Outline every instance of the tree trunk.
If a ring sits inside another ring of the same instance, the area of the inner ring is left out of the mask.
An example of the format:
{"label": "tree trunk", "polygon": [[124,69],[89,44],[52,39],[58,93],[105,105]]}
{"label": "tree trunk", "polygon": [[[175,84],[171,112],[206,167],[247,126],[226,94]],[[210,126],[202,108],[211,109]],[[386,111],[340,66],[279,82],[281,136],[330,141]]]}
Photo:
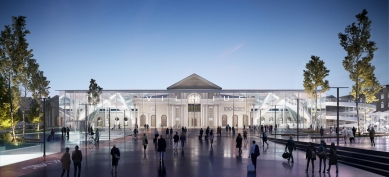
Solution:
{"label": "tree trunk", "polygon": [[37,129],[39,132],[39,121],[37,124]]}

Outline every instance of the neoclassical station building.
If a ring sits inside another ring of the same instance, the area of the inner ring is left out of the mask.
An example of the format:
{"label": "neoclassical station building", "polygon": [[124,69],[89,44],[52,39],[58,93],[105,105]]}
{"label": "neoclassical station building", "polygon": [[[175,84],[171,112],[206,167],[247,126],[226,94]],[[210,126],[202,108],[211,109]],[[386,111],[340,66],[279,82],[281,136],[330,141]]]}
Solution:
{"label": "neoclassical station building", "polygon": [[141,127],[146,124],[152,127],[169,127],[177,125],[191,128],[224,126],[228,125],[236,127],[241,127],[251,125],[273,125],[277,124],[280,127],[296,127],[298,122],[301,127],[306,127],[312,124],[312,117],[317,116],[316,121],[318,125],[326,125],[325,102],[325,93],[319,96],[317,102],[317,108],[314,100],[308,97],[304,90],[253,90],[255,89],[224,90],[219,86],[207,80],[196,74],[193,74],[164,89],[158,90],[103,90],[99,104],[95,105],[87,105],[87,90],[59,90],[59,121],[66,126],[78,127],[84,127],[85,123],[94,127],[109,128],[107,127],[131,126],[138,125]]}

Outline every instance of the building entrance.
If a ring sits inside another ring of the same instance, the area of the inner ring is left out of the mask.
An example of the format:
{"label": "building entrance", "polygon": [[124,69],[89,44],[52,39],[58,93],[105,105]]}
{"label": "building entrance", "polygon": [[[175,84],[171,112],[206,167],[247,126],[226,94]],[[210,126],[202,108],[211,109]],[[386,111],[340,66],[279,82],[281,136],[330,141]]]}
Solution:
{"label": "building entrance", "polygon": [[201,112],[201,105],[199,104],[188,104],[188,127],[193,127],[191,128],[199,127],[201,124],[200,120]]}

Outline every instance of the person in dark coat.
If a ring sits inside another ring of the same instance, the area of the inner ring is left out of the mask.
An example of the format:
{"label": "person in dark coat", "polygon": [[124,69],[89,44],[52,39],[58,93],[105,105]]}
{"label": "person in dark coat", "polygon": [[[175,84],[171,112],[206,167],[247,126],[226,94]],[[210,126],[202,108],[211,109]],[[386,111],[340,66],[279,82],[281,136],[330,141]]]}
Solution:
{"label": "person in dark coat", "polygon": [[324,135],[324,130],[322,126],[320,129],[320,136],[323,137]]}
{"label": "person in dark coat", "polygon": [[168,139],[169,135],[169,128],[167,128],[166,131],[166,139]]}
{"label": "person in dark coat", "polygon": [[173,136],[174,144],[174,150],[176,150],[177,151],[179,139],[180,139],[178,135],[178,132],[175,132],[177,133]]}
{"label": "person in dark coat", "polygon": [[67,171],[67,177],[69,177],[69,173],[71,161],[69,150],[69,147],[66,147],[66,151],[62,156],[60,160],[62,163],[62,168],[63,170],[61,176],[62,177],[64,176],[65,171]]}
{"label": "person in dark coat", "polygon": [[309,164],[310,160],[311,161],[312,167],[312,174],[314,171],[314,160],[316,160],[316,156],[317,152],[315,147],[310,143],[312,142],[309,142],[306,150],[306,154],[307,164],[305,172],[308,172]]}
{"label": "person in dark coat", "polygon": [[269,144],[267,142],[267,136],[266,132],[263,132],[263,137],[262,135],[263,142],[263,146],[262,146],[263,148],[265,143],[266,143],[268,147]]}
{"label": "person in dark coat", "polygon": [[321,139],[321,141],[318,151],[318,156],[320,161],[319,170],[318,172],[320,173],[321,171],[322,161],[324,166],[323,170],[323,173],[325,173],[326,166],[327,152],[326,144],[323,139],[322,141]]}
{"label": "person in dark coat", "polygon": [[164,159],[164,153],[166,149],[166,142],[164,138],[163,138],[161,134],[159,141],[158,139],[158,152],[160,152],[160,161],[163,161]]}
{"label": "person in dark coat", "polygon": [[173,134],[173,130],[171,126],[170,130],[169,134],[170,132],[170,138],[172,138]]}
{"label": "person in dark coat", "polygon": [[209,128],[210,127],[206,128],[206,134],[205,138],[208,139],[209,134],[210,130]]}
{"label": "person in dark coat", "polygon": [[70,130],[68,126],[66,129],[67,137],[69,140],[69,134]]}
{"label": "person in dark coat", "polygon": [[112,148],[110,153],[112,157],[112,166],[111,173],[113,173],[113,169],[115,166],[115,173],[117,173],[117,168],[118,162],[120,158],[120,150],[117,148],[116,147],[116,146],[114,143],[113,148]]}
{"label": "person in dark coat", "polygon": [[236,148],[240,149],[239,150],[239,154],[241,154],[242,150],[241,151],[242,146],[242,142],[243,140],[241,134],[239,133],[236,139]]}
{"label": "person in dark coat", "polygon": [[356,133],[356,128],[354,127],[352,128],[353,136],[354,138]]}
{"label": "person in dark coat", "polygon": [[199,140],[200,139],[202,139],[203,133],[203,129],[201,128],[199,132],[200,134]]}
{"label": "person in dark coat", "polygon": [[292,136],[290,136],[290,138],[287,143],[285,148],[285,152],[287,148],[289,151],[290,157],[288,159],[288,163],[291,157],[292,160],[291,163],[294,163],[294,159],[292,154],[293,150],[296,150],[296,148],[294,140],[293,141]]}
{"label": "person in dark coat", "polygon": [[329,163],[329,168],[327,170],[328,174],[330,172],[331,166],[332,165],[336,165],[336,173],[338,173],[338,162],[337,151],[335,145],[334,141],[333,143],[332,141],[330,148]]}

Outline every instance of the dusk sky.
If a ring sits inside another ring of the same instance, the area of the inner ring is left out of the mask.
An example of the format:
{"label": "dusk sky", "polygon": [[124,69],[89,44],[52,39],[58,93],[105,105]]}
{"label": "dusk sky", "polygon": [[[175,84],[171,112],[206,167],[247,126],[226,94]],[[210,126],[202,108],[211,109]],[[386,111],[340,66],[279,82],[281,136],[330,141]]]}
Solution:
{"label": "dusk sky", "polygon": [[[57,95],[59,90],[72,89],[88,89],[90,78],[96,79],[97,83],[105,89],[163,89],[194,73],[199,75],[225,89],[303,89],[303,71],[312,54],[319,56],[330,71],[328,79],[331,86],[342,86],[351,87],[353,83],[349,78],[349,74],[341,65],[346,53],[339,43],[338,34],[344,31],[346,26],[356,21],[355,15],[367,9],[370,20],[372,20],[371,39],[376,42],[378,49],[372,63],[376,68],[375,73],[381,85],[389,84],[388,32],[388,0],[327,0],[315,1],[311,0],[233,1],[222,0],[206,1],[180,1],[160,0],[152,1],[138,0],[72,1],[0,0],[0,21],[1,29],[12,23],[11,16],[27,16],[27,29],[32,32],[27,37],[30,47],[42,70],[51,82],[50,96]],[[346,95],[351,89],[341,90],[341,95]],[[333,89],[326,94],[336,94]]]}

